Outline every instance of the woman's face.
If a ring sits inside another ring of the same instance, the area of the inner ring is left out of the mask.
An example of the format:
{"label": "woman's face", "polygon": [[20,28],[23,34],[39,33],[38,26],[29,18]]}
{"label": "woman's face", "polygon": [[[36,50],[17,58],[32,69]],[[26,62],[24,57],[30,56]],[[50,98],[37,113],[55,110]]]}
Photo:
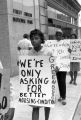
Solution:
{"label": "woman's face", "polygon": [[31,39],[31,42],[34,48],[37,47],[41,46],[41,40],[39,35],[33,35]]}
{"label": "woman's face", "polygon": [[58,32],[56,36],[56,38],[59,42],[62,38],[62,34]]}

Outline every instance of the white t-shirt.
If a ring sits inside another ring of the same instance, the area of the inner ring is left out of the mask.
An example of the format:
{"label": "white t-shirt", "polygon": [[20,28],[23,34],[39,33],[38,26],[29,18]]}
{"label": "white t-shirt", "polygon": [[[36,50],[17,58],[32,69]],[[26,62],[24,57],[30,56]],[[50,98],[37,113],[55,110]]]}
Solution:
{"label": "white t-shirt", "polygon": [[29,47],[32,47],[31,41],[30,40],[25,38],[25,39],[20,40],[18,43],[18,47],[20,47],[23,51],[23,49],[28,50]]}
{"label": "white t-shirt", "polygon": [[23,39],[18,42],[18,46],[16,46],[21,48],[22,49],[18,50],[18,56],[21,55],[27,54],[29,50],[29,48],[32,48],[32,45],[30,40],[25,38],[26,39]]}

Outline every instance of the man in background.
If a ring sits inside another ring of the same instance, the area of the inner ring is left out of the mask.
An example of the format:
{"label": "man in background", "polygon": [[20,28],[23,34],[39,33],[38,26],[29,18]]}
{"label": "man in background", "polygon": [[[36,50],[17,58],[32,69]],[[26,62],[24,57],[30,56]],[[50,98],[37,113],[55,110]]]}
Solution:
{"label": "man in background", "polygon": [[16,48],[20,51],[21,50],[30,50],[32,48],[31,41],[30,42],[28,34],[24,34],[23,37],[23,39],[18,42],[18,47]]}
{"label": "man in background", "polygon": [[[17,48],[18,52],[18,56],[24,54],[22,55],[26,55],[28,52],[28,51],[32,49],[32,45],[30,39],[29,40],[29,35],[25,33],[23,36],[23,39],[18,42]],[[19,67],[19,61],[18,59],[17,64]]]}

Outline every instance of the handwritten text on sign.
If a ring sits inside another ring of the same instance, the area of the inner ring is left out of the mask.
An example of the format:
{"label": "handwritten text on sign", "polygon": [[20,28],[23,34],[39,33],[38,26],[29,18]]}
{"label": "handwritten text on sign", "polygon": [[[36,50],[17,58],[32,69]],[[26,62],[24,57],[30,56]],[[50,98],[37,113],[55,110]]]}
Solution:
{"label": "handwritten text on sign", "polygon": [[53,52],[53,54],[56,58],[56,60],[57,66],[61,69],[58,71],[69,71],[70,69],[70,55],[68,51],[68,49],[70,46],[70,40],[62,40],[59,42],[56,40],[47,40],[45,43],[45,47],[49,47]]}
{"label": "handwritten text on sign", "polygon": [[74,62],[81,62],[81,39],[71,39],[71,50],[72,48],[71,57],[71,61]]}
{"label": "handwritten text on sign", "polygon": [[55,61],[54,57],[44,56],[20,56],[19,59],[19,73],[20,79],[19,83],[21,87],[21,90],[19,92],[19,102],[24,103],[29,103],[30,105],[45,106],[50,107],[54,107],[55,99],[55,85],[56,81],[55,76],[55,72],[54,68],[55,70],[54,59]]}
{"label": "handwritten text on sign", "polygon": [[[9,93],[10,93],[9,80],[10,77],[9,77],[9,73],[11,72],[8,69],[7,70],[5,69],[2,70],[2,72],[0,72],[1,75],[1,77],[0,77],[1,79],[0,79],[0,120],[3,120],[3,117],[5,113],[8,111],[9,108]],[[1,71],[1,70],[0,71]]]}

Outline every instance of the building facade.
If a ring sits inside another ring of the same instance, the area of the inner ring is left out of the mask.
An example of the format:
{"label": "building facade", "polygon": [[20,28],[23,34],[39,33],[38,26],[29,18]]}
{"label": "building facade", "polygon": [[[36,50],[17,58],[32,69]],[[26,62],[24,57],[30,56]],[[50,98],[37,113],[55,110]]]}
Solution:
{"label": "building facade", "polygon": [[64,33],[65,36],[66,34],[68,38],[72,30],[77,31],[78,29],[78,12],[80,11],[80,7],[79,3],[75,0],[74,1],[72,0],[1,0],[0,3],[0,58],[3,64],[3,67],[6,68],[10,68],[11,74],[12,75],[14,75],[18,73],[17,60],[17,44],[20,39],[22,39],[22,37],[24,33],[28,33],[29,34],[31,30],[37,28],[41,30],[44,34],[45,35],[45,39],[55,39],[55,33],[57,29],[62,29]]}

